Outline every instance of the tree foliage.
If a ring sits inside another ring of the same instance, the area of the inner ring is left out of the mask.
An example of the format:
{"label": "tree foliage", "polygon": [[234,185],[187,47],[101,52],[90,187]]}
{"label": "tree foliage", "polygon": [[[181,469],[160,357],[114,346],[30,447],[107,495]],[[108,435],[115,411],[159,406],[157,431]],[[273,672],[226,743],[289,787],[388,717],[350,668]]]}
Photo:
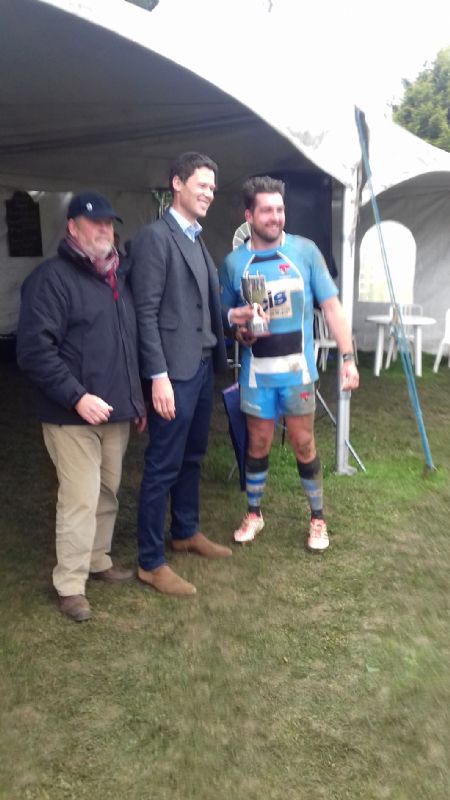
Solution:
{"label": "tree foliage", "polygon": [[430,67],[426,67],[413,82],[403,81],[405,91],[404,96],[400,104],[394,108],[393,118],[398,123],[416,135],[432,144],[450,152],[450,47],[439,52],[434,63]]}

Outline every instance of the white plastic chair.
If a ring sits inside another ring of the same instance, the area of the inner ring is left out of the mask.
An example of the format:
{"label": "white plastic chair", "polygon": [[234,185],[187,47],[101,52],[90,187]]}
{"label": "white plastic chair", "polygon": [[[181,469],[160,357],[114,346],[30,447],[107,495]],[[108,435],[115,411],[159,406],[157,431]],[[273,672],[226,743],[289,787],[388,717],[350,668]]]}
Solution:
{"label": "white plastic chair", "polygon": [[[335,340],[331,338],[325,316],[322,309],[315,309],[314,310],[314,355],[316,364],[318,364],[319,350],[320,352],[320,367],[322,371],[326,371],[327,361],[330,349],[337,349],[337,344]],[[358,357],[355,336],[352,337],[356,365],[358,363]]]}
{"label": "white plastic chair", "polygon": [[[397,343],[395,337],[395,330],[392,325],[390,332],[385,367],[387,369],[389,368],[392,360],[396,360],[397,356]],[[423,307],[418,304],[398,304],[402,320],[408,316],[423,314]],[[405,336],[410,349],[412,362],[414,360],[414,331],[413,326],[403,325]],[[394,322],[395,310],[394,306],[390,305],[390,315],[393,322]]]}
{"label": "white plastic chair", "polygon": [[433,372],[437,373],[439,368],[440,362],[442,358],[444,349],[447,345],[448,349],[448,365],[450,369],[450,309],[447,309],[445,316],[445,326],[443,339],[441,341],[438,348],[433,368]]}
{"label": "white plastic chair", "polygon": [[314,355],[316,364],[318,364],[319,352],[320,350],[320,367],[322,371],[326,371],[327,362],[329,350],[337,347],[336,341],[330,337],[326,321],[322,309],[318,309],[314,308]]}

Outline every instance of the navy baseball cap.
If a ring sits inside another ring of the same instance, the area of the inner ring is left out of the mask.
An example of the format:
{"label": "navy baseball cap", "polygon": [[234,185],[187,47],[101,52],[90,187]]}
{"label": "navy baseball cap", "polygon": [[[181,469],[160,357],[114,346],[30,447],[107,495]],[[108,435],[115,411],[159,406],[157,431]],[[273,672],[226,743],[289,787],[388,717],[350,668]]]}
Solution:
{"label": "navy baseball cap", "polygon": [[83,216],[89,219],[95,220],[102,219],[115,219],[122,223],[123,221],[116,213],[106,198],[100,194],[93,192],[86,191],[73,197],[69,204],[67,212],[67,219],[73,219],[79,216]]}

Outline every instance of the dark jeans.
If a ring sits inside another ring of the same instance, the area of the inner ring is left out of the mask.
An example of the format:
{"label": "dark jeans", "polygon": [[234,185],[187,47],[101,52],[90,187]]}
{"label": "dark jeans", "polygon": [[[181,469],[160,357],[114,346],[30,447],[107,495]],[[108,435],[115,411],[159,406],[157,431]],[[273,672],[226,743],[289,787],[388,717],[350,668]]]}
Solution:
{"label": "dark jeans", "polygon": [[195,376],[187,381],[172,381],[175,398],[176,418],[168,422],[151,410],[148,423],[149,433],[149,443],[146,449],[144,469],[140,492],[138,518],[138,537],[139,565],[146,570],[152,570],[165,563],[164,550],[164,528],[168,494],[171,498],[171,536],[175,539],[186,539],[191,537],[199,530],[199,496],[200,466],[207,448],[208,436],[213,397],[213,376],[212,359],[202,360]]}

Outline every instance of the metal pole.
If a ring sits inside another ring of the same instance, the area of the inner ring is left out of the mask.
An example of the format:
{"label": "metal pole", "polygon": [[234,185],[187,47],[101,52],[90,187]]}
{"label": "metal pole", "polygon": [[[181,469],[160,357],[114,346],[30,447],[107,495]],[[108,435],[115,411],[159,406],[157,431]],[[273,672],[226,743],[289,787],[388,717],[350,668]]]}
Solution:
{"label": "metal pole", "polygon": [[[354,449],[347,438],[344,441],[345,445],[350,452],[351,453],[363,472],[366,472],[366,469],[364,465]],[[318,399],[331,420],[336,427],[336,420],[334,416],[324,400],[322,396],[318,390],[316,390],[316,394]],[[355,470],[352,470],[349,466],[349,470],[351,470],[351,474],[353,474]]]}
{"label": "metal pole", "polygon": [[[357,196],[356,187],[345,187],[343,197],[342,244],[342,252],[340,282],[340,296],[346,318],[351,329],[352,328],[353,318],[354,274],[354,245],[355,205]],[[346,443],[349,439],[350,421],[350,392],[342,392],[340,386],[340,373],[343,359],[339,356],[338,360],[337,381],[337,411],[336,434],[336,473],[341,474],[353,474],[355,469],[348,464],[348,448]]]}

